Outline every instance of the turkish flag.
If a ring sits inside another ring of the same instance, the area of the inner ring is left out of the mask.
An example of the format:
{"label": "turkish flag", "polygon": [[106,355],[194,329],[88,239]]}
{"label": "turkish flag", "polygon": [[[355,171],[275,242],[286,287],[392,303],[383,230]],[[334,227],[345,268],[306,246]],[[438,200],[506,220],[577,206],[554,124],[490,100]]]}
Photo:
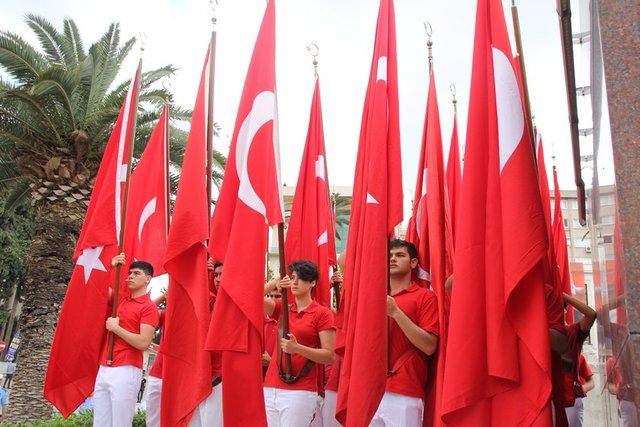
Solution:
{"label": "turkish flag", "polygon": [[416,245],[418,250],[419,268],[418,276],[422,278],[427,275],[432,289],[438,298],[438,316],[441,334],[438,343],[438,351],[429,381],[424,421],[425,425],[440,425],[440,401],[441,403],[445,359],[448,316],[447,298],[444,285],[446,280],[453,271],[453,242],[446,187],[440,123],[434,73],[430,74],[428,99],[418,171],[415,199],[412,218],[416,221],[413,235],[407,234],[407,239]]}
{"label": "turkish flag", "polygon": [[115,125],[106,147],[95,182],[90,202],[73,258],[75,265],[61,311],[50,353],[44,388],[44,397],[56,407],[64,417],[68,417],[89,396],[93,393],[102,346],[104,342],[109,287],[114,278],[110,272],[112,259],[118,252],[118,242],[126,172],[132,146],[140,81],[141,61],[136,76],[132,81]]}
{"label": "turkish flag", "polygon": [[264,311],[263,299],[265,266],[268,243],[268,226],[283,222],[283,211],[279,171],[279,151],[277,131],[277,106],[275,90],[275,0],[268,2],[254,49],[239,106],[236,123],[221,189],[211,224],[210,252],[215,259],[224,262],[224,270],[213,313],[206,345],[210,351],[221,351],[222,361],[224,425],[266,425],[263,391],[261,357]]}
{"label": "turkish flag", "polygon": [[169,115],[168,108],[166,105],[144,151],[131,176],[129,194],[124,251],[128,259],[147,261],[154,267],[154,276],[158,276],[164,273],[163,259],[167,240],[169,216],[168,207],[168,128]]}
{"label": "turkish flag", "polygon": [[331,307],[329,267],[336,264],[335,243],[335,234],[329,198],[328,177],[326,169],[326,156],[324,148],[324,140],[320,94],[319,79],[316,79],[311,110],[308,132],[292,206],[290,219],[287,231],[285,246],[285,253],[288,264],[297,260],[304,259],[317,263],[320,273],[315,288],[315,299],[321,304],[327,307]]}
{"label": "turkish flag", "polygon": [[341,305],[344,309],[336,350],[344,356],[340,374],[336,417],[344,426],[366,426],[372,418],[384,393],[388,371],[387,342],[388,317],[386,313],[387,301],[388,253],[387,242],[396,225],[402,221],[402,192],[398,104],[397,59],[393,0],[381,0],[377,25],[371,70],[365,100],[353,189],[352,207],[346,253],[344,297]]}
{"label": "turkish flag", "polygon": [[[554,231],[551,216],[550,192],[549,187],[542,139],[540,133],[536,133],[537,161],[539,188],[543,209],[549,245],[546,259],[543,263],[543,269],[545,281],[555,288],[558,281],[558,272],[554,247],[553,235]],[[557,288],[560,297],[562,296],[561,289]]]}
{"label": "turkish flag", "polygon": [[[554,210],[553,233],[553,243],[555,250],[555,258],[553,261],[557,269],[558,284],[556,288],[561,296],[563,292],[572,295],[571,274],[569,267],[568,252],[564,222],[561,206],[561,192],[559,188],[557,174],[555,166],[553,170],[554,186]],[[571,325],[574,321],[574,316],[573,307],[569,306],[566,311],[566,323]]]}
{"label": "turkish flag", "polygon": [[547,236],[534,159],[501,2],[497,0],[480,0],[478,3],[463,181],[455,260],[455,277],[450,318],[442,404],[442,419],[446,424],[458,426],[550,426],[551,367],[547,319],[540,263],[547,254]]}
{"label": "turkish flag", "polygon": [[208,86],[209,80],[209,51],[206,57],[194,108],[166,249],[164,266],[170,278],[167,297],[166,317],[161,350],[163,357],[163,373],[162,402],[172,402],[161,406],[161,424],[168,426],[186,426],[196,408],[212,391],[211,363],[209,352],[203,349],[210,319],[206,240],[209,236],[209,213],[206,178],[207,162],[206,151]]}
{"label": "turkish flag", "polygon": [[462,175],[458,133],[457,114],[454,112],[454,120],[446,172],[447,191],[450,209],[451,224],[454,246],[455,246],[457,219],[460,201]]}

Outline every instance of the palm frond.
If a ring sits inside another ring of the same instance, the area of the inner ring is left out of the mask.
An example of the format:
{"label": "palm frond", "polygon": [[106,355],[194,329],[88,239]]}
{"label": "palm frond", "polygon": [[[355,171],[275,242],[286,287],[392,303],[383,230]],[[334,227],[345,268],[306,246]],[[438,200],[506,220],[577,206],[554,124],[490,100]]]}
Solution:
{"label": "palm frond", "polygon": [[64,27],[64,37],[62,45],[65,53],[69,52],[72,56],[74,64],[79,64],[83,62],[86,57],[82,40],[79,33],[77,26],[73,20],[69,19],[64,19],[63,25]]}
{"label": "palm frond", "polygon": [[10,32],[4,31],[0,33],[0,65],[11,77],[17,81],[19,85],[28,85],[37,79],[40,72],[47,66],[47,62],[43,55],[35,50],[31,45],[18,35]]}
{"label": "palm frond", "polygon": [[42,73],[38,82],[34,84],[31,90],[31,94],[37,98],[46,97],[50,97],[53,104],[57,105],[61,107],[60,116],[60,121],[65,122],[66,128],[77,129],[77,124],[71,98],[79,80],[79,76],[75,69],[71,72],[64,69],[53,67]]}
{"label": "palm frond", "polygon": [[48,58],[50,64],[54,65],[65,66],[67,62],[62,49],[61,45],[63,37],[61,35],[45,18],[34,14],[28,14],[26,18],[26,23],[36,35],[42,47]]}

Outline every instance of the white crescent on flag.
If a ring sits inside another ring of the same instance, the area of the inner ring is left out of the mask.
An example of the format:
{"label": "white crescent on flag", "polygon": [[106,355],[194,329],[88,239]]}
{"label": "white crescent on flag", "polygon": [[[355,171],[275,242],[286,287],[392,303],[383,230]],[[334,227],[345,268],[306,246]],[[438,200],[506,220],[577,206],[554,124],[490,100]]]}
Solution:
{"label": "white crescent on flag", "polygon": [[147,221],[156,211],[156,207],[157,197],[152,198],[145,206],[141,214],[138,229],[138,241],[141,242],[142,240],[142,232]]}
{"label": "white crescent on flag", "polygon": [[496,95],[496,106],[498,123],[500,165],[501,172],[511,156],[519,144],[522,138],[524,130],[524,115],[518,82],[511,62],[502,51],[494,47],[492,49],[493,53],[494,73],[494,79]]}
{"label": "white crescent on flag", "polygon": [[255,136],[262,126],[275,118],[275,93],[267,90],[258,94],[254,100],[251,110],[241,125],[236,143],[236,169],[239,179],[238,197],[249,207],[265,217],[266,221],[266,208],[264,203],[256,193],[251,183],[248,170],[248,162],[249,152]]}
{"label": "white crescent on flag", "polygon": [[316,177],[322,179],[324,182],[325,178],[325,172],[324,157],[320,154],[315,162],[315,169]]}

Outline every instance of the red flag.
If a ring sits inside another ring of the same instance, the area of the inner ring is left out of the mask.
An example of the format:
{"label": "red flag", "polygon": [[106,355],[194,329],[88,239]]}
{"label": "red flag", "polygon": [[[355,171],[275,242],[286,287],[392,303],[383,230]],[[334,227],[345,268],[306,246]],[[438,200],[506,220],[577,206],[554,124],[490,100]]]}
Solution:
{"label": "red flag", "polygon": [[432,71],[430,78],[428,101],[423,134],[423,139],[416,188],[415,201],[412,218],[415,218],[414,235],[407,234],[407,239],[417,246],[420,270],[418,274],[427,275],[432,289],[438,298],[438,316],[441,334],[438,343],[438,351],[435,363],[435,377],[429,379],[430,387],[427,393],[427,402],[424,419],[425,425],[440,425],[440,411],[445,361],[448,315],[447,299],[444,285],[446,280],[453,271],[453,245],[446,188],[439,113],[434,75]]}
{"label": "red flag", "polygon": [[450,209],[451,225],[454,247],[455,245],[457,219],[460,202],[462,174],[461,170],[460,153],[458,137],[457,117],[457,113],[454,111],[454,121],[446,171],[447,191]]}
{"label": "red flag", "polygon": [[125,247],[124,252],[130,260],[143,260],[153,265],[155,277],[164,274],[163,258],[166,246],[168,227],[168,172],[167,168],[168,154],[168,108],[165,107],[144,151],[131,176],[130,183],[128,209],[126,223]]}
{"label": "red flag", "polygon": [[162,401],[172,403],[161,405],[161,424],[169,426],[186,426],[196,408],[212,391],[210,354],[203,349],[210,320],[206,240],[209,236],[209,214],[206,178],[206,149],[209,66],[209,51],[205,60],[192,118],[164,260],[164,266],[170,277],[167,299],[167,310],[161,350],[163,354],[163,376]]}
{"label": "red flag", "polygon": [[345,272],[345,294],[341,306],[344,310],[337,349],[344,357],[341,369],[336,416],[345,426],[366,426],[372,418],[384,393],[388,369],[387,350],[387,297],[388,255],[387,240],[396,225],[402,221],[402,193],[398,107],[397,60],[393,0],[381,0],[377,24],[373,57],[363,114],[354,183]]}
{"label": "red flag", "polygon": [[335,243],[335,233],[330,208],[327,170],[325,168],[326,163],[320,94],[319,79],[316,80],[311,110],[309,127],[302,162],[292,206],[290,219],[286,236],[285,253],[287,260],[287,264],[300,259],[305,259],[317,263],[320,273],[315,289],[315,299],[321,304],[327,307],[331,307],[329,267],[336,264]]}
{"label": "red flag", "polygon": [[212,256],[224,263],[224,272],[217,296],[206,345],[209,350],[222,352],[223,401],[224,425],[266,425],[263,391],[261,357],[264,310],[263,304],[264,276],[267,246],[268,226],[283,222],[283,209],[280,189],[275,78],[275,1],[271,0],[268,4],[256,42],[240,102],[235,128],[220,195],[212,218],[210,248]]}
{"label": "red flag", "polygon": [[502,3],[497,0],[480,0],[478,4],[462,196],[456,246],[455,275],[450,320],[442,406],[443,421],[454,426],[550,426],[551,367],[547,320],[540,261],[547,255],[547,238],[533,154],[507,32]]}
{"label": "red flag", "polygon": [[[572,295],[571,276],[569,267],[568,252],[565,229],[561,206],[561,192],[559,188],[556,170],[554,166],[553,172],[554,184],[554,202],[553,243],[555,250],[555,258],[553,264],[557,269],[557,276],[559,281],[556,287],[560,294],[565,293]],[[574,313],[572,307],[568,307],[566,313],[566,321],[568,325],[574,323]]]}
{"label": "red flag", "polygon": [[[538,176],[539,186],[548,239],[549,245],[546,261],[543,264],[543,270],[546,282],[555,288],[557,281],[557,272],[554,245],[553,244],[553,237],[554,231],[551,218],[550,193],[544,155],[543,143],[540,133],[536,134]],[[561,298],[561,290],[559,290],[559,295]]]}
{"label": "red flag", "polygon": [[94,186],[90,202],[73,258],[75,265],[60,315],[51,349],[44,387],[44,397],[56,407],[67,418],[93,391],[99,366],[99,360],[104,339],[109,287],[114,278],[110,273],[112,259],[117,253],[124,185],[128,160],[132,144],[140,79],[141,62],[135,78],[132,82],[105,150]]}

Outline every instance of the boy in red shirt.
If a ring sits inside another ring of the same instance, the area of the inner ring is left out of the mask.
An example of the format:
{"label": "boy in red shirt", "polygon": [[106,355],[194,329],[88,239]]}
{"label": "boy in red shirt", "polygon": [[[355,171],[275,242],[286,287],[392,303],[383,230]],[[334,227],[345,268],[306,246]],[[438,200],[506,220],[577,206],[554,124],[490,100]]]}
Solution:
{"label": "boy in red shirt", "polygon": [[437,349],[439,332],[437,301],[435,294],[411,281],[412,271],[417,265],[417,250],[413,244],[404,240],[394,239],[389,244],[390,268],[390,286],[391,294],[387,299],[387,313],[390,319],[389,326],[389,356],[390,371],[388,375],[385,393],[370,425],[376,426],[397,425],[412,427],[422,426],[424,403],[424,390],[427,380],[427,357],[433,355]]}
{"label": "boy in red shirt", "polygon": [[[130,265],[126,281],[130,294],[118,304],[117,317],[106,318],[106,329],[115,335],[111,365],[107,366],[107,359],[109,334],[106,334],[93,396],[94,404],[94,427],[115,427],[131,425],[134,416],[138,390],[142,377],[143,353],[150,345],[158,320],[157,307],[146,292],[147,287],[153,275],[153,268],[148,262],[136,261]],[[122,253],[112,259],[112,267],[125,264],[125,255]]]}

